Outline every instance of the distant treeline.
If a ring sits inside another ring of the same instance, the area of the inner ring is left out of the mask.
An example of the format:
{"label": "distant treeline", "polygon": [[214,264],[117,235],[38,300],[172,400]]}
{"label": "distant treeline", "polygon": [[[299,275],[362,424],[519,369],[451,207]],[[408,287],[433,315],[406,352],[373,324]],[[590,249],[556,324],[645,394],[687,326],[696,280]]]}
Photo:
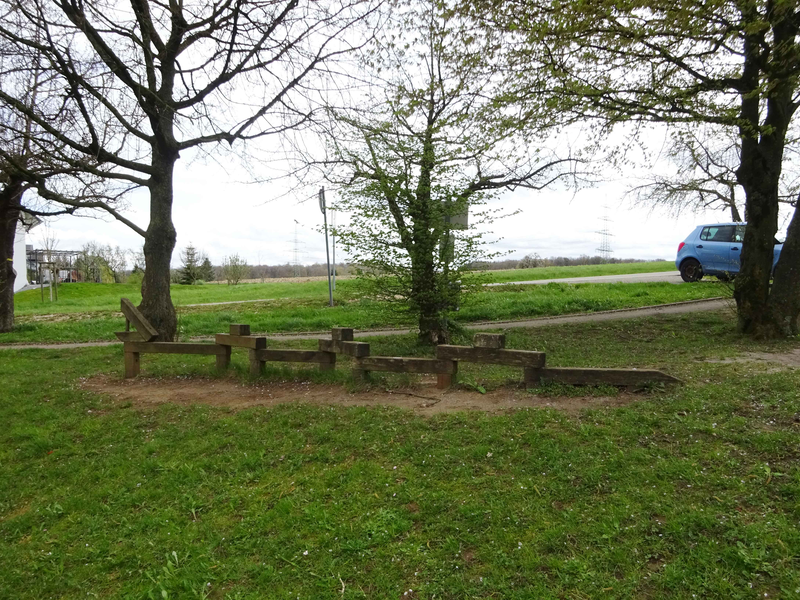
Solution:
{"label": "distant treeline", "polygon": [[546,267],[555,267],[629,263],[650,262],[645,260],[629,258],[624,259],[612,258],[605,258],[597,256],[582,255],[576,258],[566,257],[553,257],[543,258],[536,253],[527,255],[522,259],[510,259],[488,262],[476,262],[471,265],[471,270],[497,270],[524,269]]}
{"label": "distant treeline", "polygon": [[[536,254],[530,254],[521,259],[511,259],[489,262],[477,262],[470,265],[470,270],[486,271],[564,266],[572,266],[647,262],[643,260],[630,258],[624,259],[612,258],[606,259],[600,256],[594,256],[582,255],[578,257],[553,257],[543,258]],[[248,265],[249,270],[243,279],[250,280],[261,280],[296,277],[326,277],[326,264],[316,263],[311,265]],[[354,275],[356,270],[354,265],[342,263],[336,265],[336,276],[347,276]],[[224,280],[221,266],[213,266],[215,280]]]}

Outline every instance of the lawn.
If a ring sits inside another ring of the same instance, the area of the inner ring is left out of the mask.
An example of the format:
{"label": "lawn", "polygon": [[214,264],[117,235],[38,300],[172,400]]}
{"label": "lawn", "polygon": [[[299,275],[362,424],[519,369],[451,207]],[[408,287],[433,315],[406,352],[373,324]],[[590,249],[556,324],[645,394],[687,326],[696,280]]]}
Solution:
{"label": "lawn", "polygon": [[[652,283],[624,284],[579,284],[513,285],[488,288],[466,299],[458,312],[451,316],[459,323],[530,318],[644,306],[730,295],[730,286],[713,281],[690,284]],[[179,332],[182,339],[195,336],[206,336],[226,331],[230,323],[249,323],[253,331],[269,333],[325,330],[334,326],[346,326],[361,329],[412,326],[413,321],[409,314],[390,310],[388,304],[350,296],[343,284],[337,291],[336,305],[332,308],[327,305],[327,295],[297,296],[243,304],[190,307],[185,305],[178,307]],[[73,289],[81,294],[71,306],[67,298],[55,305],[47,304],[52,314],[37,314],[21,302],[15,331],[0,335],[0,343],[47,342],[74,342],[115,339],[113,332],[123,329],[124,320],[118,311],[119,295],[112,310],[75,312],[75,305],[87,306],[94,284],[71,284],[63,286],[63,290]],[[101,286],[97,289],[111,289],[122,296],[130,291],[123,286]],[[217,286],[187,286],[190,290],[212,288]],[[102,294],[102,305],[107,306],[107,296]]]}
{"label": "lawn", "polygon": [[[784,352],[800,348],[798,342],[756,343],[735,333],[735,318],[727,312],[508,331],[508,347],[546,350],[552,366],[658,367],[686,381],[680,388],[643,390],[629,406],[567,413],[552,409],[459,413],[425,418],[400,409],[281,405],[234,409],[169,404],[145,407],[80,388],[90,374],[122,375],[120,347],[68,350],[0,350],[0,537],[0,598],[425,598],[790,598],[800,596],[800,471],[799,462],[800,370],[730,359],[745,351]],[[146,378],[192,376],[249,387],[244,356],[237,353],[232,374],[216,376],[207,357],[148,356],[142,368]],[[342,368],[326,377],[303,370],[272,371],[273,381],[299,379],[344,395],[359,391]],[[518,372],[473,366],[462,369],[464,388],[504,389]],[[373,353],[429,355],[407,335],[372,340]],[[546,388],[534,392],[558,401],[562,394],[615,394],[614,390]],[[374,379],[373,389],[409,384],[391,377]]]}
{"label": "lawn", "polygon": [[[89,312],[118,310],[120,297],[127,297],[137,304],[142,300],[139,285],[125,284],[62,284],[59,288],[59,299],[57,304],[50,303],[47,289],[42,303],[40,290],[29,290],[15,295],[16,311],[18,315],[37,314]],[[308,299],[327,300],[327,281],[286,282],[278,279],[262,283],[247,283],[234,286],[222,285],[199,285],[195,286],[175,285],[171,286],[171,294],[176,307],[192,304],[249,300]],[[494,271],[484,272],[485,282],[505,282],[649,272],[674,271],[674,264],[669,262],[634,263]],[[337,285],[338,295],[346,299],[354,293],[357,283],[352,280],[338,280]]]}

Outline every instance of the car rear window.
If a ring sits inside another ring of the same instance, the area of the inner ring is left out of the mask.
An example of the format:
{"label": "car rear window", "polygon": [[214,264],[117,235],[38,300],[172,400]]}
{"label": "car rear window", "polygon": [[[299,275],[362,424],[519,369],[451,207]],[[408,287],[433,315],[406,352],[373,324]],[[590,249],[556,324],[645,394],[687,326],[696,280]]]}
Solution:
{"label": "car rear window", "polygon": [[727,225],[725,226],[710,226],[703,229],[700,239],[704,241],[723,242],[731,242],[733,239],[735,230],[735,226],[731,225]]}

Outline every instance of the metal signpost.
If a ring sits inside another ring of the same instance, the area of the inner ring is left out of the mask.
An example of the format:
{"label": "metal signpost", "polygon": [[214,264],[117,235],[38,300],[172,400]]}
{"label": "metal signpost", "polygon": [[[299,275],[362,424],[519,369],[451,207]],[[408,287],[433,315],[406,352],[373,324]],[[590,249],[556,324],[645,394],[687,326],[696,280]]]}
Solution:
{"label": "metal signpost", "polygon": [[329,247],[328,240],[328,234],[327,219],[325,197],[325,191],[324,186],[320,189],[319,196],[319,203],[320,209],[324,217],[325,242],[326,248],[326,258],[329,292],[329,306],[333,307],[332,288]]}

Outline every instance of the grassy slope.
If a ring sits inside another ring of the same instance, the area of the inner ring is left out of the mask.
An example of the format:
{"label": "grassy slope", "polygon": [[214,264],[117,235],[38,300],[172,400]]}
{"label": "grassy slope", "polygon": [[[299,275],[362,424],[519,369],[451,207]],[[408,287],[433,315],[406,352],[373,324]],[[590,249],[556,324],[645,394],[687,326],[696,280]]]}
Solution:
{"label": "grassy slope", "polygon": [[[64,284],[59,287],[59,300],[57,304],[42,302],[39,290],[31,290],[17,294],[15,299],[16,315],[85,312],[118,310],[120,297],[127,297],[137,304],[141,301],[139,286],[123,284]],[[237,286],[217,285],[191,286],[173,285],[170,293],[176,306],[192,304],[246,300],[312,298],[323,300],[327,298],[327,281],[289,283],[276,280],[267,283],[243,284]],[[672,263],[663,262],[629,263],[630,264],[547,268],[485,272],[486,282],[499,282],[578,277],[596,275],[665,271],[674,270]],[[356,283],[350,280],[337,282],[337,292],[346,296],[351,294]]]}
{"label": "grassy slope", "polygon": [[[728,286],[711,281],[695,284],[648,283],[644,284],[584,284],[572,285],[553,283],[541,286],[502,286],[479,293],[466,301],[454,318],[463,323],[485,320],[504,320],[651,305],[731,294]],[[337,293],[337,306],[329,308],[325,298],[291,298],[264,303],[188,308],[179,309],[179,329],[182,337],[209,335],[226,331],[229,323],[249,323],[254,332],[319,331],[334,326],[348,326],[361,329],[412,324],[408,316],[390,311],[386,303],[347,300],[340,289]],[[113,310],[97,313],[67,313],[62,317],[42,321],[40,316],[28,314],[18,317],[18,326],[14,332],[0,335],[0,343],[29,342],[59,342],[115,339],[112,332],[123,329],[123,318]]]}
{"label": "grassy slope", "polygon": [[[760,366],[703,362],[744,350],[783,350],[791,344],[758,345],[735,334],[732,317],[707,314],[509,332],[509,346],[546,349],[551,365],[659,366],[688,382],[673,391],[653,391],[628,408],[596,410],[572,417],[546,409],[496,415],[460,414],[423,419],[399,410],[286,406],[233,412],[205,407],[164,406],[141,410],[81,391],[76,384],[89,373],[121,373],[121,353],[112,347],[74,351],[0,351],[0,422],[0,596],[20,598],[455,598],[731,598],[796,597],[800,588],[800,502],[796,416],[800,409],[800,372],[776,372]],[[193,373],[213,376],[207,357],[148,357],[144,371],[151,376]],[[408,353],[415,350],[411,336],[374,340],[375,352]],[[508,373],[470,367],[462,374],[469,379],[499,386]],[[46,381],[31,376],[48,364]],[[243,372],[245,358],[236,354],[236,367]]]}
{"label": "grassy slope", "polygon": [[597,276],[657,272],[677,272],[674,262],[670,261],[654,261],[650,262],[599,265],[589,265],[569,267],[551,267],[528,269],[518,269],[484,272],[489,282],[508,282],[534,280]]}

